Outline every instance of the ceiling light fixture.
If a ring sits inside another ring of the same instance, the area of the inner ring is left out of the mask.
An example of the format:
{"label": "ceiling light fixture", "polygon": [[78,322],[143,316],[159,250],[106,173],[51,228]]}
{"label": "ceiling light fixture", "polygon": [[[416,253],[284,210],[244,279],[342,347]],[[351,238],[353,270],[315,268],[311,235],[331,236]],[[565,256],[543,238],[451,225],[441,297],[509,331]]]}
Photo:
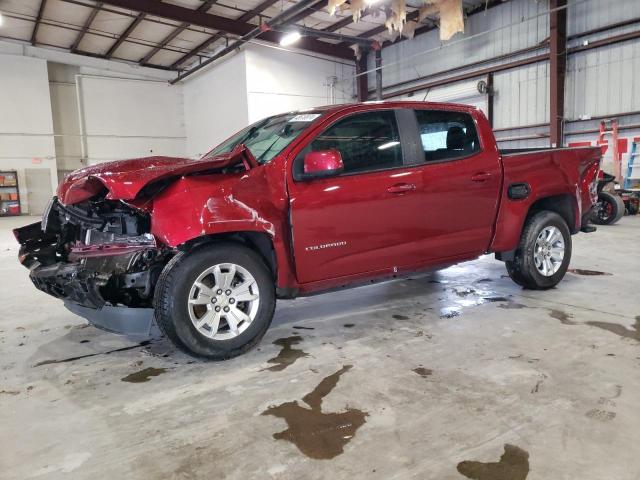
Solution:
{"label": "ceiling light fixture", "polygon": [[289,46],[297,42],[301,37],[301,36],[300,32],[296,31],[293,31],[286,33],[281,37],[280,42],[279,42],[281,46]]}
{"label": "ceiling light fixture", "polygon": [[385,150],[392,147],[399,145],[401,143],[398,141],[391,141],[386,143],[385,143],[377,147],[378,150]]}

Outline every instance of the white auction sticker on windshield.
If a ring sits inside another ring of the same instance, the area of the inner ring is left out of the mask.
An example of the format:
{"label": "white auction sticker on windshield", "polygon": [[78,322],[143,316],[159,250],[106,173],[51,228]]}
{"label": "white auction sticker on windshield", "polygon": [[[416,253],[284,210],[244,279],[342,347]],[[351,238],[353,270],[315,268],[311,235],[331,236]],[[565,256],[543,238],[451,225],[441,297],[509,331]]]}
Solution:
{"label": "white auction sticker on windshield", "polygon": [[301,114],[295,116],[288,121],[289,122],[310,122],[314,120],[320,116],[322,114]]}

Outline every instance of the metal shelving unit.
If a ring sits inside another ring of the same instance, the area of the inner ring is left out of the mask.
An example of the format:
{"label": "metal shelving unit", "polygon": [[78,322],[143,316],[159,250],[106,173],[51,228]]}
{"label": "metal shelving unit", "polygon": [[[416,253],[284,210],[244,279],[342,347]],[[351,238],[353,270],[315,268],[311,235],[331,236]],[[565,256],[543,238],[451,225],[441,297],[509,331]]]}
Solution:
{"label": "metal shelving unit", "polygon": [[20,197],[18,181],[17,171],[0,171],[0,217],[9,216],[17,216],[21,214],[20,203]]}

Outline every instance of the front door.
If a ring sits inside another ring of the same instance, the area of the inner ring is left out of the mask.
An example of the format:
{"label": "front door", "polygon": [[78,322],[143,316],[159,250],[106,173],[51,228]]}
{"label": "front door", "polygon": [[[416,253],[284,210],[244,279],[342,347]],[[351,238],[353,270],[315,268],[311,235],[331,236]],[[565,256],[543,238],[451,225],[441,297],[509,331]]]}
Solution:
{"label": "front door", "polygon": [[395,266],[411,263],[421,248],[418,240],[422,233],[415,218],[423,209],[416,194],[422,187],[420,170],[403,165],[403,148],[395,112],[391,109],[354,114],[339,120],[314,139],[294,161],[294,170],[300,167],[304,154],[310,151],[333,149],[341,151],[345,172],[337,177],[293,182],[289,187],[294,251],[299,283],[305,283],[389,269]]}

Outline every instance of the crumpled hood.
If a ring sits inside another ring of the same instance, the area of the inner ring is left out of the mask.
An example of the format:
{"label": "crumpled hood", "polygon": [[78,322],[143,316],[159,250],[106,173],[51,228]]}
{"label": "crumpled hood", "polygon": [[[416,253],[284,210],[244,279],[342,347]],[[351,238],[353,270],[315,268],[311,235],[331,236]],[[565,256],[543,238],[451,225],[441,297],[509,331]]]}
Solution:
{"label": "crumpled hood", "polygon": [[199,160],[184,158],[157,156],[103,163],[83,168],[68,174],[58,187],[57,195],[60,202],[66,205],[81,202],[101,192],[105,187],[108,191],[106,199],[121,200],[133,200],[145,186],[156,181],[172,177],[178,177],[195,172],[220,169],[237,164],[243,159],[237,155],[228,154],[209,159]]}

